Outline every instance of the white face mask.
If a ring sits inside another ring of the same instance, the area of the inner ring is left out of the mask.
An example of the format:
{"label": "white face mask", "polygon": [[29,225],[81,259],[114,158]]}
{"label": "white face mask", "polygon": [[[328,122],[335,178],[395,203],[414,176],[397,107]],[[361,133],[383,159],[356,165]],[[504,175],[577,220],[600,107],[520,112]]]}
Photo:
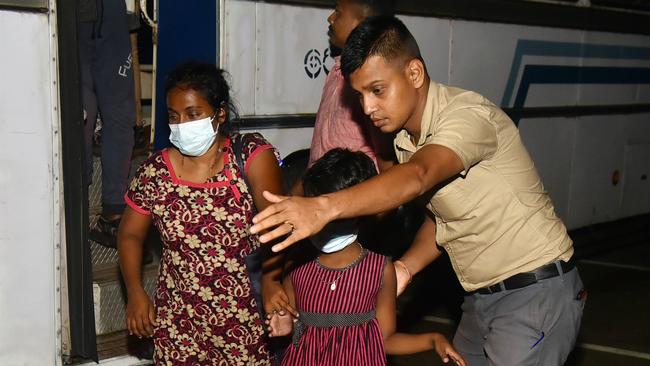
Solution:
{"label": "white face mask", "polygon": [[177,147],[182,154],[190,156],[200,156],[206,153],[214,142],[218,133],[218,124],[216,130],[212,127],[212,122],[215,117],[208,117],[203,119],[194,121],[169,125],[171,133],[169,138],[173,145]]}
{"label": "white face mask", "polygon": [[316,248],[325,253],[331,253],[339,251],[356,241],[358,234],[358,230],[356,227],[356,220],[347,220],[343,222],[333,222],[328,224],[318,233],[310,237],[310,240]]}

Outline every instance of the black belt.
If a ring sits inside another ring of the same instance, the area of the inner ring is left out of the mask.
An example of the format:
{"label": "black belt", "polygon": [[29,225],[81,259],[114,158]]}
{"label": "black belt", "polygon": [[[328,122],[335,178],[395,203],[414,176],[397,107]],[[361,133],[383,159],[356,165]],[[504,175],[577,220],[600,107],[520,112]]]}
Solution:
{"label": "black belt", "polygon": [[516,274],[496,284],[476,290],[469,293],[489,294],[496,293],[505,290],[510,290],[522,288],[533,284],[545,279],[552,278],[561,275],[556,264],[559,262],[562,273],[567,273],[575,267],[575,262],[571,258],[567,263],[561,260],[544,265],[530,272],[525,272]]}
{"label": "black belt", "polygon": [[362,324],[370,321],[376,317],[376,312],[374,310],[364,313],[318,313],[300,312],[299,318],[295,321],[292,340],[295,347],[299,346],[300,339],[308,326],[319,328],[327,328],[340,326],[347,327]]}

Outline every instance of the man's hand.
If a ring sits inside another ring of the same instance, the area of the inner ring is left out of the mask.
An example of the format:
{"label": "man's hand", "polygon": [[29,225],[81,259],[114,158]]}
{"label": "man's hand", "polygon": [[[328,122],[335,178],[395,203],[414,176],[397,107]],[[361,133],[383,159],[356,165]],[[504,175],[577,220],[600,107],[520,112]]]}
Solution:
{"label": "man's hand", "polygon": [[265,243],[284,236],[288,235],[283,241],[273,246],[272,250],[276,252],[280,251],[295,243],[312,235],[318,232],[329,222],[333,219],[333,215],[329,211],[327,205],[327,198],[323,197],[313,197],[307,198],[291,196],[291,197],[276,195],[264,190],[263,194],[265,199],[273,203],[255,216],[253,220],[254,225],[250,229],[251,233],[255,234],[267,229],[271,230],[260,236],[260,242]]}

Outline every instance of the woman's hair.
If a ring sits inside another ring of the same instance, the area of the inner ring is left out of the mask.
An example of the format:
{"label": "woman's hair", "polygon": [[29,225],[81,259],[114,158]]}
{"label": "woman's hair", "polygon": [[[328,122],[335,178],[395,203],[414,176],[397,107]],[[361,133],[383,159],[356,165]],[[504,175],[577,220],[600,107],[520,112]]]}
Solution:
{"label": "woman's hair", "polygon": [[374,162],[367,155],[362,152],[353,152],[346,149],[336,148],[329,151],[322,157],[315,162],[306,172],[303,179],[303,187],[305,195],[309,197],[335,192],[356,185],[378,174]]}
{"label": "woman's hair", "polygon": [[237,111],[230,97],[230,88],[226,79],[227,72],[209,63],[194,61],[189,61],[175,67],[168,75],[166,79],[165,92],[167,95],[173,88],[188,89],[193,90],[201,94],[216,112],[223,107],[226,114],[225,123],[220,126],[221,131],[228,132],[230,128],[231,115],[237,118]]}

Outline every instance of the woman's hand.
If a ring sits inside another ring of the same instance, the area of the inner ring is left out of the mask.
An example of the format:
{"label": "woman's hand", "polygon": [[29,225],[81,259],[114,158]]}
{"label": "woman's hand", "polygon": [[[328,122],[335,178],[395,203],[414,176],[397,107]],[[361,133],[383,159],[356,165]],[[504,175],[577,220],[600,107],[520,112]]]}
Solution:
{"label": "woman's hand", "polygon": [[283,287],[279,281],[272,280],[264,283],[262,287],[262,296],[264,303],[264,309],[266,314],[271,314],[279,312],[285,312],[294,317],[298,317],[298,313],[291,305],[289,299]]}
{"label": "woman's hand", "polygon": [[144,289],[141,288],[128,293],[128,299],[126,311],[127,325],[130,335],[135,335],[139,337],[149,337],[153,335],[153,327],[158,325],[155,318],[155,314],[153,304]]}

